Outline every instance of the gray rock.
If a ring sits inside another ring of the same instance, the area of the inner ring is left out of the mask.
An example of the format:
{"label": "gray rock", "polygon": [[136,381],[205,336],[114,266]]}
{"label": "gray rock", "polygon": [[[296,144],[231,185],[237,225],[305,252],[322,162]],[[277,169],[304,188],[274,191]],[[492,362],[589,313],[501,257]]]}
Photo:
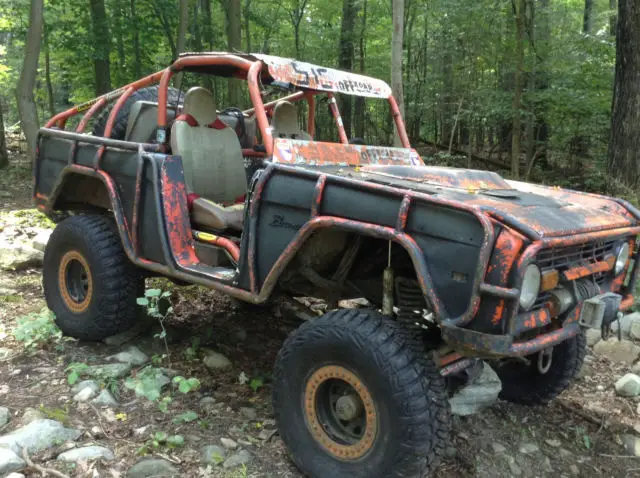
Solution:
{"label": "gray rock", "polygon": [[640,457],[640,437],[635,436],[630,434],[625,434],[621,436],[621,438],[624,446],[628,453],[633,456]]}
{"label": "gray rock", "polygon": [[113,407],[118,406],[118,402],[111,393],[107,389],[103,389],[98,396],[91,401],[92,404],[102,406],[111,406]]}
{"label": "gray rock", "polygon": [[539,451],[539,447],[537,444],[533,443],[522,443],[519,449],[520,453],[528,454],[532,454],[537,452]]}
{"label": "gray rock", "polygon": [[23,413],[22,417],[20,419],[20,425],[23,426],[30,424],[32,422],[45,418],[44,414],[40,411],[36,409],[31,408],[27,408]]}
{"label": "gray rock", "polygon": [[629,334],[631,338],[636,340],[640,340],[640,320],[636,320],[632,322],[630,329],[630,334]]}
{"label": "gray rock", "polygon": [[4,426],[9,422],[11,414],[9,409],[5,407],[0,407],[0,429]]}
{"label": "gray rock", "polygon": [[4,478],[25,478],[25,475],[21,473],[12,472]]}
{"label": "gray rock", "polygon": [[545,443],[551,447],[556,448],[560,447],[561,446],[561,442],[559,440],[551,439],[547,439],[546,438]]}
{"label": "gray rock", "polygon": [[587,345],[591,347],[592,347],[601,340],[602,336],[602,334],[601,330],[597,329],[589,329],[586,331],[586,335]]}
{"label": "gray rock", "polygon": [[580,471],[578,466],[574,464],[571,464],[570,466],[570,470],[572,473],[573,474],[577,476],[580,474]]}
{"label": "gray rock", "polygon": [[471,415],[477,413],[481,410],[494,404],[497,400],[502,387],[501,381],[493,369],[485,363],[481,374],[468,385],[456,392],[449,400],[453,414],[462,416]]}
{"label": "gray rock", "polygon": [[222,447],[215,445],[208,445],[202,448],[201,459],[202,463],[207,464],[217,465],[223,462],[226,456],[226,450]]}
{"label": "gray rock", "polygon": [[114,360],[123,363],[129,364],[133,366],[137,366],[142,365],[149,360],[148,356],[141,351],[135,346],[131,345],[125,350],[117,354],[107,357],[107,360]]}
{"label": "gray rock", "polygon": [[79,402],[84,402],[88,401],[97,395],[97,391],[92,388],[88,387],[84,388],[76,394],[73,398],[74,401]]}
{"label": "gray rock", "polygon": [[241,407],[239,410],[240,415],[249,420],[255,420],[257,417],[257,413],[255,409],[254,408],[246,407]]}
{"label": "gray rock", "polygon": [[619,327],[620,329],[622,338],[629,338],[630,334],[630,330],[633,323],[640,320],[640,314],[636,313],[625,315],[618,320],[611,324],[611,330],[617,335]]}
{"label": "gray rock", "polygon": [[44,253],[46,246],[53,231],[52,229],[39,229],[37,233],[32,242],[32,247],[36,250],[40,251]]}
{"label": "gray rock", "polygon": [[133,327],[121,333],[103,339],[103,341],[106,345],[113,346],[120,346],[130,341],[149,329],[156,322],[141,311],[139,315],[138,319]]}
{"label": "gray rock", "polygon": [[258,438],[265,441],[269,441],[277,432],[277,430],[273,429],[267,429],[263,428],[260,432],[258,436]]}
{"label": "gray rock", "polygon": [[224,437],[220,438],[220,441],[225,448],[230,449],[236,449],[238,446],[237,442],[232,439]]}
{"label": "gray rock", "polygon": [[200,399],[199,403],[200,407],[207,407],[215,404],[217,400],[213,397],[209,396],[206,396],[201,399]]}
{"label": "gray rock", "polygon": [[72,449],[58,455],[57,460],[70,462],[87,461],[99,459],[102,459],[106,461],[111,461],[115,459],[114,453],[108,448],[100,446],[89,446],[85,447]]}
{"label": "gray rock", "polygon": [[494,453],[499,454],[506,452],[506,447],[503,445],[497,442],[492,442],[491,445]]}
{"label": "gray rock", "polygon": [[0,447],[0,477],[13,471],[19,470],[25,467],[26,463],[12,450],[8,448]]}
{"label": "gray rock", "polygon": [[125,376],[131,371],[132,365],[124,363],[115,363],[113,364],[109,364],[97,365],[89,367],[86,372],[89,376],[100,378],[109,378],[113,379],[117,378],[121,378]]}
{"label": "gray rock", "polygon": [[0,347],[0,359],[5,359],[12,355],[12,350],[4,347]]}
{"label": "gray rock", "polygon": [[38,267],[42,265],[44,256],[43,252],[37,250],[26,244],[14,243],[10,243],[2,241],[0,244],[0,269],[12,271],[22,270],[31,267]]}
{"label": "gray rock", "polygon": [[624,397],[632,397],[640,395],[640,377],[634,374],[628,373],[619,379],[615,384],[615,390],[618,395]]}
{"label": "gray rock", "polygon": [[93,390],[96,394],[99,392],[100,388],[99,384],[93,380],[84,380],[74,385],[71,390],[71,393],[75,395],[87,388]]}
{"label": "gray rock", "polygon": [[176,477],[181,476],[181,472],[172,464],[166,460],[155,458],[146,458],[138,462],[131,467],[126,474],[126,478],[159,478]]}
{"label": "gray rock", "polygon": [[223,464],[223,469],[229,469],[238,467],[244,465],[248,465],[252,460],[252,455],[246,450],[240,450],[226,459]]}
{"label": "gray rock", "polygon": [[0,447],[4,446],[9,448],[16,453],[22,453],[22,448],[26,448],[29,454],[36,453],[47,448],[69,441],[77,439],[81,435],[80,431],[66,428],[60,423],[56,421],[47,419],[40,419],[32,422],[25,426],[15,430],[11,433],[0,437]]}
{"label": "gray rock", "polygon": [[599,356],[605,357],[614,362],[632,364],[640,355],[640,346],[639,346],[628,340],[624,340],[620,341],[616,338],[609,338],[611,339],[601,341],[596,344],[593,349],[594,353]]}
{"label": "gray rock", "polygon": [[230,360],[224,355],[218,352],[210,351],[207,355],[203,360],[204,365],[208,368],[214,370],[226,370],[232,368],[232,364]]}

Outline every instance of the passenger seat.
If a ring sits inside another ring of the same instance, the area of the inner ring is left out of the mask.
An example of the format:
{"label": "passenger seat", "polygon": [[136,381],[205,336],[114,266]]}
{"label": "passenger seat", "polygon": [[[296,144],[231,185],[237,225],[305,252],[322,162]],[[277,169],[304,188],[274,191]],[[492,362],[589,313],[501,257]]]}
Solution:
{"label": "passenger seat", "polygon": [[285,138],[303,140],[312,140],[312,137],[306,132],[299,128],[297,107],[293,103],[286,101],[279,101],[276,105],[273,112],[271,125],[273,138]]}

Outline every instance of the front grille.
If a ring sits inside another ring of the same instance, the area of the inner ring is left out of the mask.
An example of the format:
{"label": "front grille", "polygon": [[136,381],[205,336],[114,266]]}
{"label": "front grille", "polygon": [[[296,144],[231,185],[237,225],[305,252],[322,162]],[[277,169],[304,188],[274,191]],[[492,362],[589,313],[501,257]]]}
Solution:
{"label": "front grille", "polygon": [[614,253],[615,246],[618,241],[614,240],[589,243],[576,246],[559,247],[550,249],[543,250],[539,253],[536,261],[541,270],[565,268],[587,263],[592,263],[602,261],[608,256]]}
{"label": "front grille", "polygon": [[[610,240],[606,241],[595,242],[573,246],[557,247],[540,251],[535,262],[542,271],[553,269],[565,269],[581,265],[589,264],[602,261],[614,253],[617,240]],[[530,310],[540,309],[550,298],[550,292],[542,292]],[[607,273],[598,273],[592,277],[600,286],[606,280]]]}

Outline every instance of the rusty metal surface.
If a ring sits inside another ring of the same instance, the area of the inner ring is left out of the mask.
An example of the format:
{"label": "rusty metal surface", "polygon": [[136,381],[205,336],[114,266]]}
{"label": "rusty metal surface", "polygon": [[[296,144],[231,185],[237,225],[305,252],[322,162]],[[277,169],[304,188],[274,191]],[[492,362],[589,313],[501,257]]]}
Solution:
{"label": "rusty metal surface", "polygon": [[253,54],[252,56],[262,61],[267,65],[269,73],[274,80],[289,83],[299,87],[322,91],[376,98],[387,99],[392,93],[388,84],[381,80],[353,73],[341,71],[287,58],[261,54]]}
{"label": "rusty metal surface", "polygon": [[293,165],[358,167],[366,165],[399,165],[412,166],[424,164],[417,153],[413,150],[403,148],[381,147],[310,141],[276,138],[274,145],[274,154],[272,162]]}

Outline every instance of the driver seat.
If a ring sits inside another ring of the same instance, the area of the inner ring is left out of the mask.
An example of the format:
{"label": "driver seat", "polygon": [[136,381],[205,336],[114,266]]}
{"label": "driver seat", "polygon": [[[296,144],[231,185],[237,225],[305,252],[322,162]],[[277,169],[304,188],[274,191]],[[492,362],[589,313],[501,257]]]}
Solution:
{"label": "driver seat", "polygon": [[206,88],[194,87],[186,93],[182,112],[175,120],[171,129],[171,141],[172,153],[182,157],[185,181],[190,200],[191,221],[196,225],[220,231],[227,229],[242,230],[244,204],[238,204],[228,207],[224,206],[236,202],[246,194],[247,182],[241,146],[235,132],[218,118],[214,97]]}

